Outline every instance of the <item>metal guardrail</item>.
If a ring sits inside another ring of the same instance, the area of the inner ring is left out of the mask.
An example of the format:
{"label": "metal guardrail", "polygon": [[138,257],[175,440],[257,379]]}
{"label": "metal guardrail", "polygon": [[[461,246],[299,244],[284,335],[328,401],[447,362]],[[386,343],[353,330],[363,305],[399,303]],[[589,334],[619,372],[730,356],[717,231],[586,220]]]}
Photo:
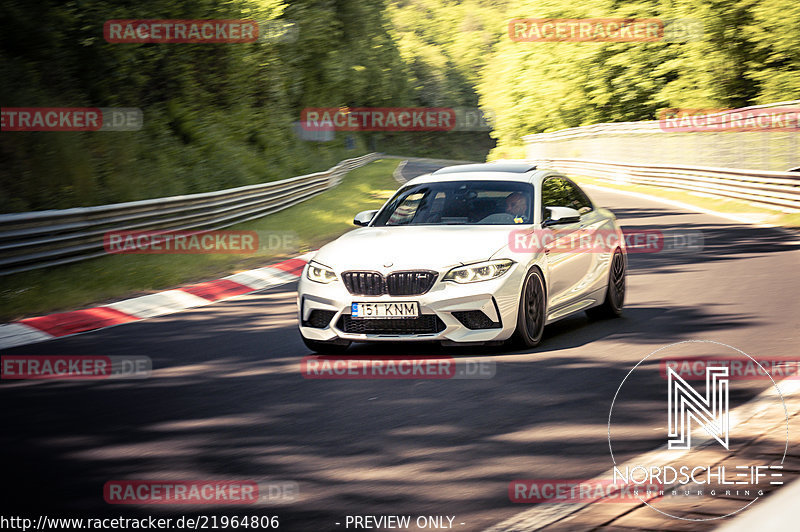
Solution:
{"label": "metal guardrail", "polygon": [[672,188],[726,198],[732,198],[787,212],[800,212],[800,172],[783,172],[677,165],[641,165],[601,160],[563,159],[533,159],[538,165],[555,169],[566,174],[597,178],[624,184],[638,184]]}
{"label": "metal guardrail", "polygon": [[[555,159],[611,160],[621,163],[644,165],[685,165],[709,167],[750,169],[781,172],[800,165],[800,129],[786,129],[698,131],[675,131],[664,127],[660,120],[596,124],[522,136],[526,146],[526,157],[532,160]],[[720,112],[714,116],[730,115],[747,111],[767,111],[771,109],[800,109],[800,99]]]}
{"label": "metal guardrail", "polygon": [[52,266],[76,262],[105,255],[103,237],[107,231],[184,230],[216,230],[261,217],[295,205],[313,196],[336,186],[347,172],[380,158],[380,154],[372,153],[361,157],[344,160],[329,170],[272,182],[205,193],[161,198],[101,206],[0,215],[0,276]]}

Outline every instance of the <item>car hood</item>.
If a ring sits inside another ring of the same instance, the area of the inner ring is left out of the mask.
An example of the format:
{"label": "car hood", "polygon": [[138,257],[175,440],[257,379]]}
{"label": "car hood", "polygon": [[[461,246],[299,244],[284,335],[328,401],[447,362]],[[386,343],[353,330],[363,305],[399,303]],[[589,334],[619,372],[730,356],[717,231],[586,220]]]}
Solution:
{"label": "car hood", "polygon": [[439,270],[461,264],[486,260],[507,245],[511,226],[395,226],[391,227],[364,227],[350,232],[321,248],[312,259],[339,272],[354,269],[384,272],[411,269],[426,269]]}

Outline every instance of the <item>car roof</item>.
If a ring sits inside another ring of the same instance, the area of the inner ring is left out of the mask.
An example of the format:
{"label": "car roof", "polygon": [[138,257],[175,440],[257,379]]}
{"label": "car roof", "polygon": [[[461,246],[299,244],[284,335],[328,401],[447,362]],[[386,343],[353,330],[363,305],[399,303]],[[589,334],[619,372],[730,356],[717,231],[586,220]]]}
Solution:
{"label": "car roof", "polygon": [[431,173],[434,175],[469,172],[492,172],[513,173],[526,174],[536,169],[536,164],[525,162],[507,162],[503,161],[501,162],[485,163],[458,165],[441,168]]}
{"label": "car roof", "polygon": [[537,169],[535,163],[522,161],[499,161],[498,162],[458,165],[441,168],[429,174],[422,175],[409,180],[406,185],[413,184],[450,181],[483,180],[512,181],[531,183],[536,183],[544,176],[550,174],[552,170]]}

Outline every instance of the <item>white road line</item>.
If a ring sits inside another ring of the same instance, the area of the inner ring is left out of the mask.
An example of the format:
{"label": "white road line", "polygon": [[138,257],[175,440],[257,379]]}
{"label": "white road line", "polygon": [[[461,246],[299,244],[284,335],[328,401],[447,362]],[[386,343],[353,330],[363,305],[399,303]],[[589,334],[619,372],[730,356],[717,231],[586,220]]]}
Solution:
{"label": "white road line", "polygon": [[53,336],[37,329],[21,323],[12,323],[8,324],[0,324],[0,349],[4,349],[29,344],[36,343],[52,339]]}
{"label": "white road line", "polygon": [[125,300],[104,306],[142,319],[154,317],[177,312],[186,309],[211,304],[210,300],[176,289]]}
{"label": "white road line", "polygon": [[[225,277],[223,279],[232,281],[249,287],[255,290],[261,290],[289,282],[288,275],[291,275],[283,271],[271,268],[262,268],[262,269],[246,271]],[[297,278],[296,276],[291,276],[293,280]]]}
{"label": "white road line", "polygon": [[795,482],[781,490],[757,507],[717,529],[720,532],[749,532],[755,530],[791,530],[797,528],[797,519],[796,512],[792,509],[797,507],[797,502],[800,498],[800,482]]}
{"label": "white road line", "polygon": [[[125,300],[103,306],[140,319],[146,319],[179,312],[187,309],[216,303],[178,288]],[[249,287],[254,291],[262,290],[296,281],[299,276],[274,267],[264,267],[231,275],[223,278]],[[49,340],[57,337],[27,325],[18,323],[0,324],[0,350]],[[308,261],[316,254],[316,250],[293,258]],[[102,327],[75,334],[92,333],[109,327]]]}
{"label": "white road line", "polygon": [[403,175],[402,171],[405,166],[409,161],[407,160],[402,160],[395,169],[393,173],[393,177],[399,184],[404,185],[407,180]]}

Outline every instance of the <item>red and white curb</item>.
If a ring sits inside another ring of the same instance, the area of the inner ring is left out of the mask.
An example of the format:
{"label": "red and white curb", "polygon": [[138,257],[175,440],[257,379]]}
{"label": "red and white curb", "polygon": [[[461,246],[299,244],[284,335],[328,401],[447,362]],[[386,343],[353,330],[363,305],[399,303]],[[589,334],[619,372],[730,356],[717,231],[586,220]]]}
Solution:
{"label": "red and white curb", "polygon": [[195,284],[92,308],[25,319],[18,322],[0,325],[0,349],[5,349],[118,325],[178,312],[187,309],[207,305],[214,302],[281,285],[297,280],[308,260],[313,256],[313,252],[266,267],[242,272],[216,280]]}

